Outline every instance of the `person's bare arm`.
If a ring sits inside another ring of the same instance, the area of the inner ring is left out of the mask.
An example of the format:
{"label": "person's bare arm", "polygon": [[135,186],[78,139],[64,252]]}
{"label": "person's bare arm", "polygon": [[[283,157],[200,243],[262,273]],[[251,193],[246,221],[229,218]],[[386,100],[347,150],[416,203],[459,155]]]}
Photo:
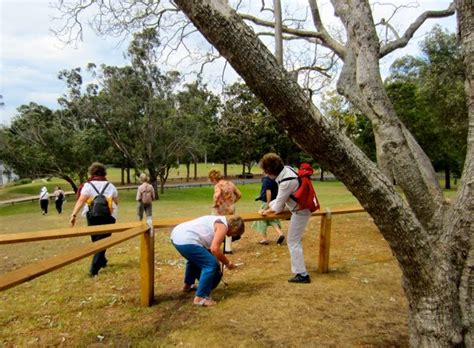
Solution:
{"label": "person's bare arm", "polygon": [[234,192],[236,199],[235,197],[235,202],[237,202],[242,196],[241,191],[236,187],[235,186]]}
{"label": "person's bare arm", "polygon": [[70,225],[73,226],[75,225],[77,215],[83,206],[87,201],[88,197],[84,195],[81,195],[78,200],[77,200],[72,212],[70,220]]}
{"label": "person's bare arm", "polygon": [[221,249],[221,246],[226,236],[227,228],[224,223],[216,222],[214,224],[215,234],[213,240],[211,244],[211,253],[222,263],[229,269],[236,268],[235,264],[232,263],[225,255]]}

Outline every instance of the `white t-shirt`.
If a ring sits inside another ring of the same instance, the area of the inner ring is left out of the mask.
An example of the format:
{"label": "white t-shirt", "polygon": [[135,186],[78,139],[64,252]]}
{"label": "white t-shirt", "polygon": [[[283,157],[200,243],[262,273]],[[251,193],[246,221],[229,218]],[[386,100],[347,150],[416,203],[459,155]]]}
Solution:
{"label": "white t-shirt", "polygon": [[222,222],[227,228],[227,221],[225,216],[208,215],[178,225],[171,231],[171,239],[175,245],[181,245],[192,244],[205,247],[206,249],[210,249],[215,233],[214,228],[214,223],[218,221]]}
{"label": "white t-shirt", "polygon": [[[81,191],[81,195],[93,198],[97,196],[98,194],[90,184],[86,182],[83,187]],[[115,198],[119,195],[116,188],[111,182],[109,184],[104,192],[104,196],[108,198],[110,197]],[[100,193],[103,189],[107,183],[107,181],[90,181]],[[112,216],[116,219],[117,217],[118,207],[116,203],[112,200]],[[83,216],[86,216],[86,214],[89,210],[88,204],[85,204],[82,213]]]}

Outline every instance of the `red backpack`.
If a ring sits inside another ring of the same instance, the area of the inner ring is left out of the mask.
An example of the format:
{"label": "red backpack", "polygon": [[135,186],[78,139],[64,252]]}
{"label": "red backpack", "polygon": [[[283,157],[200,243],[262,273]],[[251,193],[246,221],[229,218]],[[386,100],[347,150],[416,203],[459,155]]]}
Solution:
{"label": "red backpack", "polygon": [[299,183],[299,186],[296,192],[289,196],[299,205],[299,210],[308,209],[312,212],[319,210],[320,206],[310,177],[314,171],[309,163],[301,163],[297,174],[297,177],[287,178],[284,179],[280,182],[294,179],[298,179]]}

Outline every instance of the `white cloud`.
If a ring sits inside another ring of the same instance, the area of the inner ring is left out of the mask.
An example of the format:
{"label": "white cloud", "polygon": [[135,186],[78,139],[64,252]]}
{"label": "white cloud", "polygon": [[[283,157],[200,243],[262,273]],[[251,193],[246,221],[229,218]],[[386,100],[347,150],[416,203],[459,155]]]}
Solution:
{"label": "white cloud", "polygon": [[[123,53],[126,49],[126,42],[117,48],[118,40],[109,37],[105,39],[99,38],[89,29],[85,29],[84,42],[80,42],[77,49],[63,45],[50,31],[51,26],[56,24],[51,21],[54,13],[48,2],[58,0],[0,0],[0,92],[7,107],[0,109],[0,122],[7,124],[18,106],[33,101],[52,108],[56,107],[56,100],[64,91],[64,84],[56,78],[60,70],[78,67],[84,68],[87,63],[93,62],[97,64],[124,65]],[[419,7],[415,9],[402,10],[396,26],[402,33],[418,14],[427,9],[445,9],[451,1],[443,0],[418,0]],[[426,23],[416,37],[418,41],[436,22],[455,30],[455,19],[453,15],[450,19],[431,20]],[[317,1],[322,6],[321,11],[327,26],[337,23],[329,0]],[[208,82],[217,84],[221,77],[223,62],[219,60],[219,64],[206,66],[205,73],[213,80]],[[418,51],[417,43],[413,43],[406,48],[382,61],[382,69],[387,69],[390,62],[397,56]],[[284,0],[283,6],[303,9],[307,9],[307,0]],[[260,11],[261,1],[247,1],[243,11],[252,10]],[[387,15],[389,7],[376,6],[374,15],[376,19]],[[183,50],[172,54],[173,61],[186,57],[187,53]],[[233,80],[237,74],[228,65],[226,73]],[[178,67],[184,72],[192,70],[188,60],[186,67]],[[410,0],[390,0],[395,4],[408,3]],[[195,50],[201,37],[191,49]],[[264,11],[266,17],[270,12]],[[199,70],[195,66],[193,70]]]}
{"label": "white cloud", "polygon": [[23,104],[27,104],[31,101],[53,108],[57,107],[56,101],[64,91],[64,83],[57,78],[58,72],[64,69],[70,69],[78,67],[84,68],[88,62],[94,62],[98,64],[120,65],[124,63],[122,53],[126,48],[117,45],[118,41],[109,38],[105,40],[97,37],[88,28],[85,33],[87,40],[79,43],[77,48],[63,45],[51,32],[53,12],[48,0],[27,1],[23,0],[0,0],[0,66],[2,72],[0,76],[0,92],[6,105],[0,112],[0,123],[7,124],[14,114],[17,107]]}

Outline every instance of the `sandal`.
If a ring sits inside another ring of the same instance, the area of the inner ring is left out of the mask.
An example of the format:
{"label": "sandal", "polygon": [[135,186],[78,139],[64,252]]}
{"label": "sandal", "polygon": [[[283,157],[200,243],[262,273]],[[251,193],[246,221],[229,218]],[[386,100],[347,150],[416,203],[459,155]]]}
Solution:
{"label": "sandal", "polygon": [[199,300],[195,300],[199,298],[197,297],[196,296],[193,302],[194,305],[204,307],[208,307],[213,306],[217,304],[218,303],[209,298],[202,298]]}
{"label": "sandal", "polygon": [[280,235],[277,240],[277,244],[280,245],[282,244],[285,239],[285,236],[284,235]]}
{"label": "sandal", "polygon": [[269,244],[268,240],[262,240],[258,242],[259,244],[264,245],[269,245]]}

